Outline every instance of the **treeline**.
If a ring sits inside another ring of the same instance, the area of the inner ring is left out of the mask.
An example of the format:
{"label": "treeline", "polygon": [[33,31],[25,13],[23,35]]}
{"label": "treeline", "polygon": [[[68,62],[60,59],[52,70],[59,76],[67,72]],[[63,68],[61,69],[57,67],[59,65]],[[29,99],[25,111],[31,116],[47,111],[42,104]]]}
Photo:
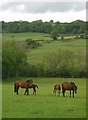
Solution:
{"label": "treeline", "polygon": [[24,77],[67,77],[65,78],[73,77],[87,77],[86,68],[86,63],[84,62],[86,59],[85,55],[80,53],[82,51],[80,51],[75,54],[72,51],[60,49],[56,52],[50,52],[45,55],[43,60],[42,63],[36,64],[37,65],[30,64],[30,59],[28,63],[27,60],[27,56],[25,46],[24,49],[22,45],[22,48],[17,42],[13,42],[9,41],[3,43],[2,56],[2,78],[17,77],[23,76]]}
{"label": "treeline", "polygon": [[32,22],[22,21],[6,22],[2,21],[2,30],[3,34],[5,32],[15,33],[28,32],[36,32],[45,33],[49,33],[49,34],[53,31],[55,30],[58,31],[59,34],[82,34],[86,32],[87,30],[88,32],[87,22],[86,22],[79,20],[74,21],[70,23],[61,23],[57,21],[58,22],[53,22],[53,20],[51,20],[48,22],[42,22],[42,20],[37,20]]}

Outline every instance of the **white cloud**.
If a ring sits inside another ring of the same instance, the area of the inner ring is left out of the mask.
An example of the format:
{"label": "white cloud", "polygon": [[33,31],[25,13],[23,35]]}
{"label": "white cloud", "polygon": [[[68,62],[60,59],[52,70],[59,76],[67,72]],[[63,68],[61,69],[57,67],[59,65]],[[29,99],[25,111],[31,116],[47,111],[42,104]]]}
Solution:
{"label": "white cloud", "polygon": [[50,21],[51,19],[55,21],[66,22],[70,22],[78,19],[86,21],[86,12],[84,9],[83,11],[77,12],[71,12],[73,11],[62,13],[57,13],[59,12],[53,13],[48,12],[43,14],[38,13],[40,14],[34,14],[22,13],[18,13],[14,14],[8,11],[6,13],[2,12],[0,12],[0,17],[1,15],[0,19],[8,22],[9,21],[19,21],[17,20],[31,21],[29,22],[42,19],[44,21]]}
{"label": "white cloud", "polygon": [[83,2],[84,3],[80,2],[7,2],[9,3],[2,4],[0,8],[1,11],[5,11],[9,10],[15,12],[33,13],[37,14],[35,13],[44,13],[49,11],[52,12],[65,12],[73,10],[74,11],[80,11],[85,9],[86,8],[86,4]]}
{"label": "white cloud", "polygon": [[48,21],[52,19],[52,20],[56,21],[65,22],[70,22],[78,19],[86,21],[86,6],[85,2],[83,3],[79,2],[81,3],[76,2],[72,3],[73,2],[66,2],[68,3],[64,2],[65,3],[60,2],[56,3],[56,2],[51,3],[53,2],[48,3],[46,2],[41,2],[43,3],[39,2],[33,3],[34,2],[29,3],[31,2],[10,2],[6,3],[8,2],[3,3],[3,1],[1,5],[0,3],[0,22],[1,20],[6,21],[16,21],[20,20],[31,21],[39,20],[40,19],[44,21]]}

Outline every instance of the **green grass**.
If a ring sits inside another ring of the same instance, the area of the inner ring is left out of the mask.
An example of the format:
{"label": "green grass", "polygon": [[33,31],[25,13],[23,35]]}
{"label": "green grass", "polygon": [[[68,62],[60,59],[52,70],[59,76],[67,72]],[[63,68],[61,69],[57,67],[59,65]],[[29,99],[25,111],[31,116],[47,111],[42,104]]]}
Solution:
{"label": "green grass", "polygon": [[[70,78],[69,79],[65,78],[33,78],[34,83],[37,83],[39,87],[37,90],[37,95],[32,95],[32,89],[30,89],[30,95],[28,96],[23,95],[24,91],[24,89],[20,89],[19,91],[19,95],[17,96],[13,91],[13,83],[14,83],[15,79],[10,79],[9,82],[3,82],[2,90],[3,96],[2,95],[3,100],[2,103],[3,107],[2,112],[2,117],[7,118],[85,118],[86,116],[86,79],[82,79]],[[60,84],[64,81],[74,81],[78,87],[78,91],[76,95],[75,93],[75,98],[70,98],[69,95],[69,91],[66,92],[66,97],[63,97],[62,94],[60,96],[56,95],[56,96],[52,94],[54,84],[60,83]],[[14,81],[12,82],[10,81]]]}
{"label": "green grass", "polygon": [[[27,32],[29,33],[3,33],[2,37],[3,39],[3,41],[8,41],[6,40],[15,41],[13,40],[18,41],[23,41],[27,39],[39,40],[43,40],[46,42],[41,42],[43,45],[37,48],[33,49],[29,49],[27,50],[28,62],[32,64],[35,64],[42,63],[45,57],[45,55],[49,53],[50,52],[58,52],[60,48],[61,49],[73,51],[76,55],[78,53],[84,55],[85,58],[86,54],[86,40],[82,39],[74,39],[73,40],[74,36],[65,36],[66,38],[67,39],[69,38],[69,40],[62,40],[64,41],[58,40],[60,41],[54,41],[50,43],[46,43],[48,42],[46,41],[52,39],[49,36],[49,34],[39,33]],[[70,39],[71,37],[71,41]],[[13,36],[15,37],[12,37]]]}
{"label": "green grass", "polygon": [[[51,39],[49,34],[45,33],[41,33],[31,32],[27,32],[23,33],[3,33],[2,36],[3,36],[3,40],[6,40],[4,41],[9,40],[23,41],[27,39],[41,40],[50,40]],[[65,39],[73,39],[76,37],[71,35],[69,36],[65,36]],[[60,36],[59,39],[60,41]]]}
{"label": "green grass", "polygon": [[41,33],[27,32],[25,33],[3,33],[2,36],[3,41],[13,40],[18,41],[25,41],[27,39],[40,40],[48,40],[51,38],[47,36],[49,36],[49,34]]}
{"label": "green grass", "polygon": [[48,54],[50,52],[58,52],[60,49],[73,51],[75,55],[76,54],[80,54],[80,53],[85,56],[86,56],[86,40],[79,39],[81,40],[75,40],[67,42],[66,40],[66,42],[64,41],[65,42],[59,41],[54,41],[50,43],[45,44],[42,46],[35,49],[29,50],[28,50],[27,54],[28,58],[28,62],[34,64],[41,63],[44,59],[46,54]]}

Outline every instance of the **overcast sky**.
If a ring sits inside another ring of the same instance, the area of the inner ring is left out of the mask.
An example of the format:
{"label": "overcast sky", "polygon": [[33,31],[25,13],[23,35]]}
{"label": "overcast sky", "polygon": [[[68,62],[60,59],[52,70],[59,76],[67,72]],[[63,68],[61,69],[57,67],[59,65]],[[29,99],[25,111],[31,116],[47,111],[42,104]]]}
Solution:
{"label": "overcast sky", "polygon": [[26,2],[28,1],[24,2],[19,2],[21,1],[17,2],[16,1],[12,2],[0,2],[0,21],[2,20],[6,22],[11,21],[16,21],[20,20],[32,22],[31,21],[39,20],[41,19],[43,21],[50,21],[51,19],[55,21],[56,23],[56,21],[65,22],[69,22],[80,19],[81,20],[86,21],[86,2]]}

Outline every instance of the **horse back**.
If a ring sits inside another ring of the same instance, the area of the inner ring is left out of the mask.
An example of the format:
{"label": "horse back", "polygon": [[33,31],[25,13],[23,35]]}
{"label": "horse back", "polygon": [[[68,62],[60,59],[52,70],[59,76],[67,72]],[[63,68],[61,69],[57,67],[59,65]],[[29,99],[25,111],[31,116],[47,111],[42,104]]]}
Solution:
{"label": "horse back", "polygon": [[68,82],[64,82],[63,84],[62,82],[62,89],[67,90],[71,90],[72,89],[72,85]]}
{"label": "horse back", "polygon": [[17,86],[22,88],[26,88],[28,85],[28,83],[26,82],[21,80],[17,80],[16,83]]}

